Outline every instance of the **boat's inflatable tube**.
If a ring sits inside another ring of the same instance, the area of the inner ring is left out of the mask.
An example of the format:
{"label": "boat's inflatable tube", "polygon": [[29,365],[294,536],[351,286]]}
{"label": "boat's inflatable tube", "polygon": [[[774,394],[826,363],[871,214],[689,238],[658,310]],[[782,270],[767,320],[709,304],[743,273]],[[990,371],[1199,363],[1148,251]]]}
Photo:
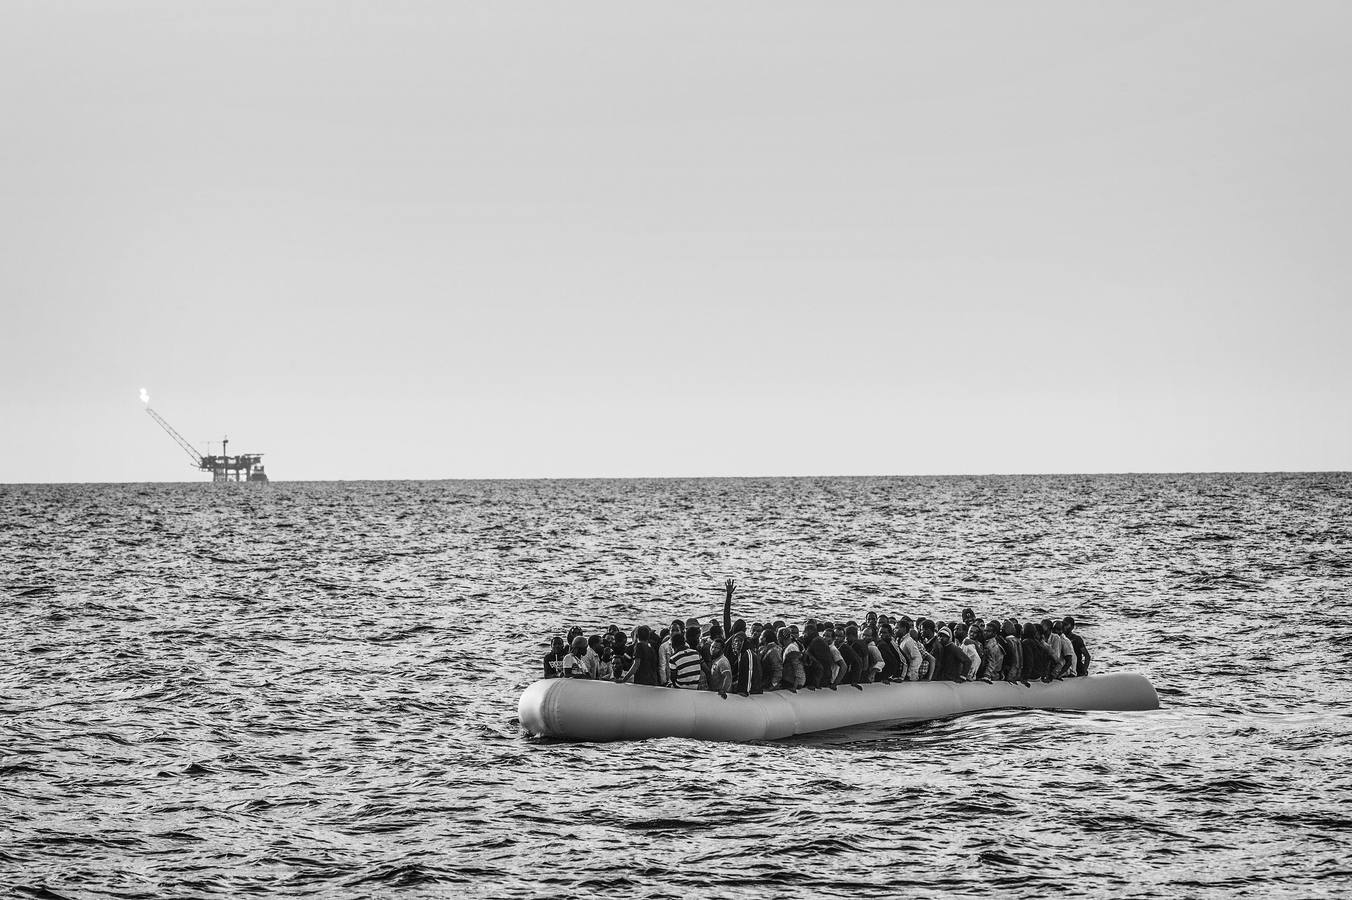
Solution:
{"label": "boat's inflatable tube", "polygon": [[862,692],[844,684],[835,691],[781,691],[744,697],[730,693],[725,700],[716,693],[567,678],[541,680],[527,687],[519,703],[519,720],[524,729],[533,735],[591,741],[677,737],[730,741],[767,740],[856,725],[937,719],[968,712],[1004,708],[1126,711],[1158,709],[1158,694],[1145,676],[1130,672],[1067,679],[1025,688],[1022,684],[971,682],[917,682],[863,685]]}

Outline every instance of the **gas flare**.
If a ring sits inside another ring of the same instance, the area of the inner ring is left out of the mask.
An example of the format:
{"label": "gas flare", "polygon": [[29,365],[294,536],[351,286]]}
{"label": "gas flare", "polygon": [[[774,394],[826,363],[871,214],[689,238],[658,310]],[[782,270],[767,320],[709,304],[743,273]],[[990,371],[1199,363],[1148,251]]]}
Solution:
{"label": "gas flare", "polygon": [[142,402],[148,406],[149,402],[149,396],[148,392],[146,388],[142,387],[140,390],[139,394],[141,402]]}

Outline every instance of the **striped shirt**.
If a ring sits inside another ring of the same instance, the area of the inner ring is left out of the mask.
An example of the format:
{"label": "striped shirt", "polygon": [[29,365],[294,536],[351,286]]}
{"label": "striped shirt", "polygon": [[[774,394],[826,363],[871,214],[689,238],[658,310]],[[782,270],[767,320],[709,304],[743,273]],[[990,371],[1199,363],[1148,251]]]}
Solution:
{"label": "striped shirt", "polygon": [[698,687],[701,674],[701,655],[696,651],[687,648],[680,650],[673,650],[668,661],[668,667],[671,678],[677,688],[693,689]]}

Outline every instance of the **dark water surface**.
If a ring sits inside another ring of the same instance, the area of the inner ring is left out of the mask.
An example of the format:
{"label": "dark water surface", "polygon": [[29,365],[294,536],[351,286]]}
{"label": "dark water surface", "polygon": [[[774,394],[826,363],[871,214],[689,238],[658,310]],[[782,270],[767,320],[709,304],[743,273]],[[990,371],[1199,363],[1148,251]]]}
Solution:
{"label": "dark water surface", "polygon": [[[1352,479],[1348,474],[855,479],[0,486],[0,893],[60,897],[661,895],[863,897],[953,895],[1348,896],[1352,875]],[[574,622],[594,627],[714,613],[724,575],[739,578],[737,615],[858,617],[866,610],[954,617],[967,604],[986,614],[1075,614],[1101,671],[1141,670],[1157,683],[1165,709],[1150,713],[995,712],[883,731],[865,729],[752,746],[673,740],[604,745],[533,742],[519,733],[515,703],[535,674],[545,638]]]}

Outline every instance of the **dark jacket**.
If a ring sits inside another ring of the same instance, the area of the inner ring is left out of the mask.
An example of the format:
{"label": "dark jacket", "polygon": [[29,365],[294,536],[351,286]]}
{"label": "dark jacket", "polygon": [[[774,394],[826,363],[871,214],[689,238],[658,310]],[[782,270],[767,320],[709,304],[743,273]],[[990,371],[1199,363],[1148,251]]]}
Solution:
{"label": "dark jacket", "polygon": [[937,655],[937,671],[934,680],[957,681],[969,674],[967,670],[970,666],[970,660],[967,655],[956,642],[951,641],[946,644],[942,644]]}
{"label": "dark jacket", "polygon": [[824,687],[832,683],[831,677],[834,660],[826,643],[820,634],[816,634],[808,644],[806,650],[806,654],[811,657],[816,664],[812,672],[808,673],[808,686]]}

